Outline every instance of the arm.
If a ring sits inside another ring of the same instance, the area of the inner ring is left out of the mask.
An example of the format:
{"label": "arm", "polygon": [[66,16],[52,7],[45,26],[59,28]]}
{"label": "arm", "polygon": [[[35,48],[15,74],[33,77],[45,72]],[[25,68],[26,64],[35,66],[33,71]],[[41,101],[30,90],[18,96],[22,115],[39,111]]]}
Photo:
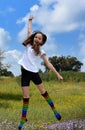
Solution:
{"label": "arm", "polygon": [[34,17],[33,17],[31,14],[29,18],[28,29],[28,35],[29,37],[32,33],[32,21]]}
{"label": "arm", "polygon": [[51,63],[50,63],[45,54],[43,56],[42,54],[42,59],[43,59],[47,67],[55,73],[59,80],[63,80],[63,78],[56,70]]}

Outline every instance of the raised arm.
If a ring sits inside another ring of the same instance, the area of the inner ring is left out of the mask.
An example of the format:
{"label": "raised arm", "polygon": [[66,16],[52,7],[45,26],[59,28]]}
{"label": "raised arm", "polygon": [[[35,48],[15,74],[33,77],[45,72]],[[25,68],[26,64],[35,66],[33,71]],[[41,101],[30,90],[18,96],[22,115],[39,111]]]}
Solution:
{"label": "raised arm", "polygon": [[32,33],[32,21],[34,17],[32,16],[34,15],[30,15],[28,25],[28,35],[29,37]]}

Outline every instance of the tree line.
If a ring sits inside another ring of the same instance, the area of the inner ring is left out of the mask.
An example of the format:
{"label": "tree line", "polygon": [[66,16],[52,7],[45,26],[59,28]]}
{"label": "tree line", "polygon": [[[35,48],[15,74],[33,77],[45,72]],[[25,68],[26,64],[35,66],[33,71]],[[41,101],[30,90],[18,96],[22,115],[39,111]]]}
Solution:
{"label": "tree line", "polygon": [[[69,71],[73,71],[77,72],[81,71],[81,66],[84,64],[82,62],[77,59],[77,58],[72,56],[72,58],[70,55],[68,56],[65,57],[65,56],[56,57],[58,56],[49,57],[49,60],[58,72]],[[45,72],[49,71],[48,70],[48,69],[45,64],[44,62],[40,63],[45,66]]]}

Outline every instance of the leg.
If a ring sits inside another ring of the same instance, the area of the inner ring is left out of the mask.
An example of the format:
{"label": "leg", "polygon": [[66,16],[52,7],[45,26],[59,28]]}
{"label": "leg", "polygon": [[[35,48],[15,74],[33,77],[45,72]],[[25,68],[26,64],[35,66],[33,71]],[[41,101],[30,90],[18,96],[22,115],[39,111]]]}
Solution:
{"label": "leg", "polygon": [[49,95],[45,89],[42,83],[38,85],[38,88],[42,95],[45,99],[53,111],[56,118],[59,120],[61,119],[61,116],[57,111],[52,100],[51,99]]}
{"label": "leg", "polygon": [[29,95],[30,87],[28,86],[24,87],[22,87],[23,98],[29,98]]}
{"label": "leg", "polygon": [[22,87],[23,97],[23,101],[22,114],[20,123],[18,129],[21,130],[21,129],[26,121],[27,121],[27,117],[26,119],[28,109],[29,101],[29,87],[25,86],[27,87]]}

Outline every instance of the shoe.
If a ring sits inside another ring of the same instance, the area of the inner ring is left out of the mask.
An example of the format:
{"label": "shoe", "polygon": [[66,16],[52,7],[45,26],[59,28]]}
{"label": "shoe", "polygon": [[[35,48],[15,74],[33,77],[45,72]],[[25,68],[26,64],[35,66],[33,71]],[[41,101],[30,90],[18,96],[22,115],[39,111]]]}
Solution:
{"label": "shoe", "polygon": [[[21,130],[23,126],[19,126],[18,129],[19,130]],[[25,121],[27,122],[27,117]]]}
{"label": "shoe", "polygon": [[21,130],[21,127],[18,127],[18,130]]}
{"label": "shoe", "polygon": [[58,120],[61,120],[61,115],[59,113],[55,113],[57,114],[55,115]]}

